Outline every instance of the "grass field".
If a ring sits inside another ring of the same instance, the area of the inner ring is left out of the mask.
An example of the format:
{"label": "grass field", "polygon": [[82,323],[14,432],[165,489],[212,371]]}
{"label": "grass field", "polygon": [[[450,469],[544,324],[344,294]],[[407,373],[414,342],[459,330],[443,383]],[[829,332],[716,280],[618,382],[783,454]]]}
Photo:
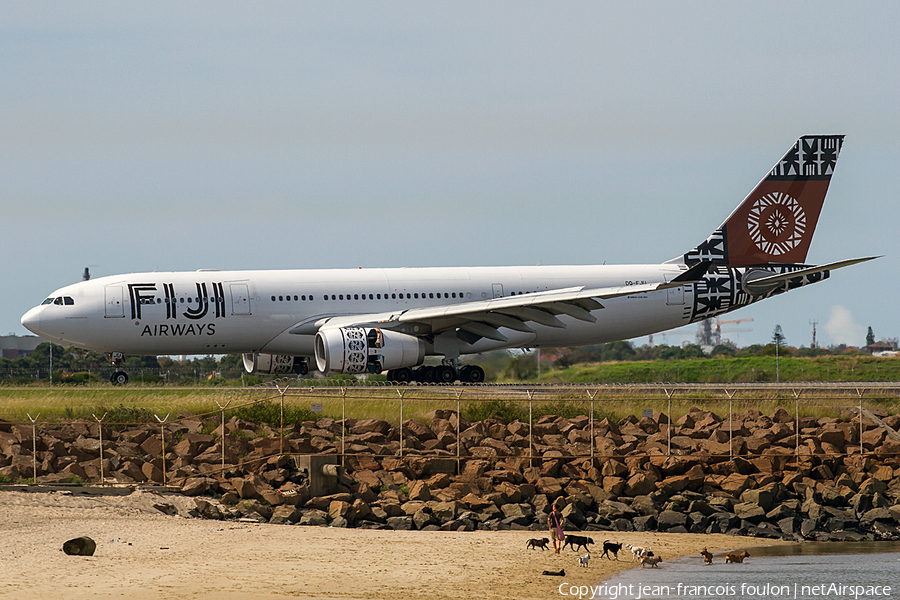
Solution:
{"label": "grass field", "polygon": [[780,357],[777,362],[774,356],[704,359],[672,361],[622,362],[582,365],[547,372],[541,379],[548,382],[571,383],[653,383],[658,382],[711,383],[749,383],[781,381],[787,382],[866,381],[900,381],[900,359],[891,357],[874,357],[866,355],[841,355],[810,358]]}
{"label": "grass field", "polygon": [[[794,385],[838,381],[858,382],[862,390],[867,382],[900,382],[900,359],[856,355],[809,358],[782,357],[776,366],[775,357],[723,358],[675,361],[621,362],[585,365],[543,372],[542,383],[570,384],[566,387],[526,389],[529,383],[519,382],[520,388],[436,387],[354,387],[354,381],[330,379],[325,382],[283,381],[284,401],[290,419],[341,418],[376,418],[399,424],[401,417],[419,419],[434,409],[460,409],[470,421],[496,416],[507,420],[536,418],[543,414],[571,416],[593,412],[595,417],[617,420],[650,408],[655,414],[671,412],[674,421],[694,406],[721,414],[753,407],[768,415],[780,406],[795,414]],[[38,384],[24,387],[0,387],[0,419],[27,424],[40,413],[40,421],[105,418],[104,422],[155,422],[156,417],[176,419],[182,412],[218,418],[224,405],[228,415],[272,421],[272,404],[278,404],[278,421],[282,397],[277,388],[189,387],[131,384],[125,388],[102,384],[95,387]],[[840,417],[842,409],[859,403],[852,386],[841,392],[804,392],[799,407],[802,415]],[[899,413],[898,393],[893,390],[874,391],[866,392],[865,405]],[[775,382],[777,369],[781,382],[796,382],[779,388],[744,389],[729,399],[726,385],[748,382]],[[666,384],[706,383],[691,390],[681,390],[669,399]],[[641,389],[616,384],[649,384]]]}
{"label": "grass field", "polygon": [[[548,414],[569,417],[588,414],[617,421],[631,414],[639,417],[648,409],[657,417],[661,412],[676,420],[694,408],[710,410],[720,415],[752,409],[771,415],[779,406],[794,415],[798,408],[801,416],[850,418],[862,392],[864,407],[900,414],[900,386],[879,387],[807,388],[800,385],[734,387],[705,385],[689,386],[585,386],[427,387],[376,388],[358,387],[335,388],[302,386],[288,387],[284,394],[285,424],[322,417],[380,419],[395,424],[407,419],[427,420],[424,416],[435,409],[460,410],[469,421],[490,418],[527,421]],[[104,424],[150,422],[169,416],[169,423],[189,413],[207,419],[220,419],[222,406],[227,415],[278,426],[280,422],[282,396],[277,389],[245,389],[154,387],[48,387],[0,388],[0,419],[29,425],[32,417],[44,422],[103,419]]]}

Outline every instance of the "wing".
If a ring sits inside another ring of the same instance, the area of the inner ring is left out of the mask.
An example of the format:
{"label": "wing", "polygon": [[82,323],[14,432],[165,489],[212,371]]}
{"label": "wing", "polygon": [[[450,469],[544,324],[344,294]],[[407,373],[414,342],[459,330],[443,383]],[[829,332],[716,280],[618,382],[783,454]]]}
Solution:
{"label": "wing", "polygon": [[414,335],[434,335],[451,330],[459,330],[459,336],[469,343],[485,338],[501,342],[509,341],[498,329],[505,328],[533,334],[532,323],[558,328],[565,328],[566,324],[557,317],[565,315],[584,322],[596,322],[596,317],[590,313],[603,308],[603,300],[679,287],[700,280],[711,265],[711,261],[702,261],[665,283],[599,288],[574,287],[478,301],[409,309],[392,313],[386,313],[325,317],[293,327],[290,333],[310,335],[323,328],[362,326],[374,326],[390,329],[401,329]]}

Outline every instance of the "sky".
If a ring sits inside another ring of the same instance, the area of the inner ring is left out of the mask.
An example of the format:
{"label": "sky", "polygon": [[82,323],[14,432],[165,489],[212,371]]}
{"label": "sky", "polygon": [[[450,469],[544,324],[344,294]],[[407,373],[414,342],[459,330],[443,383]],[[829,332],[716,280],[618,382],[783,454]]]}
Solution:
{"label": "sky", "polygon": [[[864,345],[867,326],[880,338],[900,337],[898,258],[893,246],[900,217],[900,137],[899,4],[891,2],[677,2],[308,2],[151,2],[8,2],[0,13],[0,227],[5,257],[0,268],[0,334],[27,335],[19,317],[57,288],[79,280],[85,267],[95,276],[158,270],[658,263],[682,254],[712,233],[801,134],[847,135],[808,257],[809,264],[883,254],[882,259],[833,272],[831,279],[725,316],[751,319],[725,335],[741,345],[769,342],[778,324],[790,346],[810,346],[814,320],[819,344]],[[654,339],[655,344],[694,341],[696,324]]]}

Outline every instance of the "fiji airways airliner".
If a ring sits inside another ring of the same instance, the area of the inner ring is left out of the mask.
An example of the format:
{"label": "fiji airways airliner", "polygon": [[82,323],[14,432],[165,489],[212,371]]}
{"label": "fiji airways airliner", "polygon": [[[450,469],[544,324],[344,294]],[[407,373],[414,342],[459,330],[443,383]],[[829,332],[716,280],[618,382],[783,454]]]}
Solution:
{"label": "fiji airways airliner", "polygon": [[[664,331],[726,313],[774,295],[828,278],[831,270],[875,258],[860,258],[818,266],[805,265],[807,253],[843,141],[843,136],[802,136],[711,236],[681,256],[660,264],[630,265],[359,269],[321,270],[155,272],[104,277],[62,287],[20,319],[28,330],[55,343],[109,353],[116,365],[124,354],[241,354],[248,373],[307,373],[312,364],[324,373],[386,373],[390,381],[479,382],[485,378],[482,368],[461,363],[462,356],[500,349],[588,345],[620,340]],[[112,376],[113,383],[126,384],[128,375],[119,368]],[[440,366],[423,366],[426,356],[443,357]]]}

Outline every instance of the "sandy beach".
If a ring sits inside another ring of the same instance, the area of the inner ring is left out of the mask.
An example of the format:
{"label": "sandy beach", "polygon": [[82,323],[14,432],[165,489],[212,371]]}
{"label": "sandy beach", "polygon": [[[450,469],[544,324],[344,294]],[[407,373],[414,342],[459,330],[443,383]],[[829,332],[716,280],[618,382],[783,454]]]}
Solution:
{"label": "sandy beach", "polygon": [[[190,598],[226,599],[313,598],[382,599],[426,597],[438,599],[488,598],[535,599],[559,597],[559,584],[595,585],[619,570],[635,567],[623,553],[621,562],[599,559],[600,550],[595,548],[589,569],[577,567],[577,554],[569,550],[562,554],[524,549],[528,538],[547,536],[539,532],[465,532],[379,531],[212,521],[164,515],[152,507],[163,501],[185,510],[193,505],[192,499],[140,490],[127,495],[84,495],[67,491],[47,492],[0,491],[0,528],[4,541],[0,554],[5,574],[0,583],[0,597],[23,600],[57,598],[72,600],[104,598],[161,599]],[[595,532],[590,534],[598,544],[606,539],[652,547],[663,559],[697,554],[704,545],[715,552],[760,544],[760,540],[721,535]],[[86,535],[98,543],[93,557],[66,556],[61,549],[65,540]],[[565,578],[543,576],[541,571],[566,569]]]}

